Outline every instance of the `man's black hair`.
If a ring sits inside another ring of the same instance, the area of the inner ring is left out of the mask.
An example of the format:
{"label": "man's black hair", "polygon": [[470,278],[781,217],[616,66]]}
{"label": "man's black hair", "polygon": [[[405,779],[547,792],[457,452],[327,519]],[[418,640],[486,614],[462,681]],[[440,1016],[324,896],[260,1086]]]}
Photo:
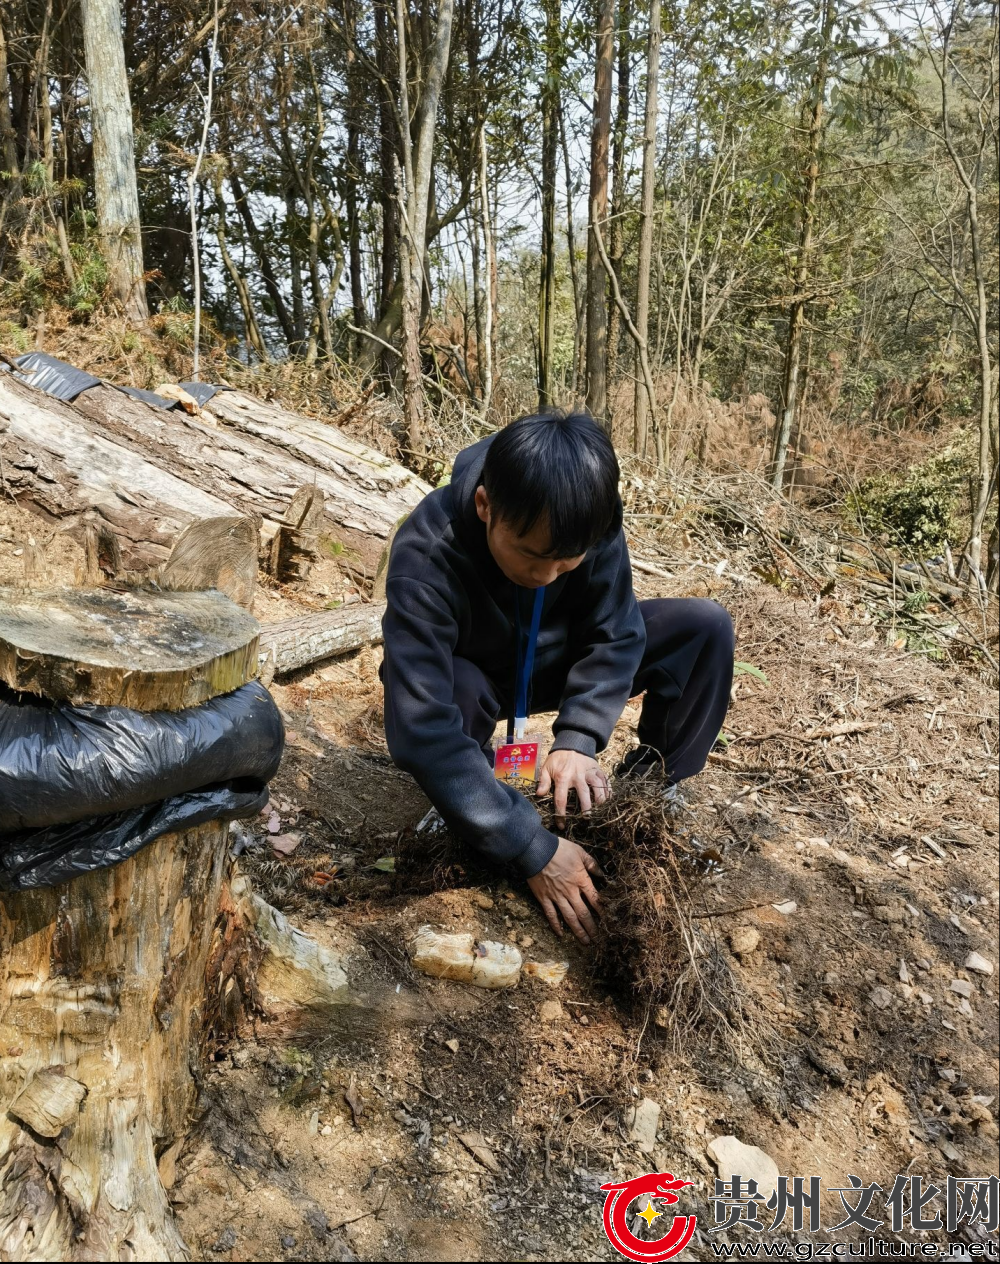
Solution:
{"label": "man's black hair", "polygon": [[543,413],[522,417],[499,432],[487,451],[481,479],[494,514],[520,536],[529,532],[541,518],[547,520],[551,535],[551,558],[576,557],[586,552],[611,529],[619,510],[619,464],[608,434],[587,414]]}

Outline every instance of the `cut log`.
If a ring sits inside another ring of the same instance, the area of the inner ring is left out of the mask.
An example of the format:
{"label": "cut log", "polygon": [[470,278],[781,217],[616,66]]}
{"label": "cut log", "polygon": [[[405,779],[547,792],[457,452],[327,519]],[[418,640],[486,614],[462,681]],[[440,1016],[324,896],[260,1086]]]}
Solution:
{"label": "cut log", "polygon": [[292,452],[315,467],[351,484],[371,491],[382,497],[387,511],[393,512],[392,506],[401,505],[390,520],[383,519],[384,529],[379,533],[384,537],[399,518],[423,498],[430,488],[426,482],[390,458],[352,438],[336,427],[321,420],[304,416],[237,391],[226,391],[214,395],[205,408],[227,425]]}
{"label": "cut log", "polygon": [[[184,1260],[189,1256],[171,1212],[157,1162],[185,1136],[196,1094],[193,1076],[202,1032],[206,968],[226,861],[228,824],[215,822],[156,841],[117,867],[95,870],[61,887],[0,894],[0,1260]],[[204,697],[207,681],[220,691],[246,682],[255,672],[257,627],[247,613],[216,593],[182,595],[130,594],[128,610],[110,615],[107,602],[116,595],[103,591],[91,595],[95,626],[128,631],[108,664],[113,638],[73,630],[85,621],[85,594],[69,594],[84,605],[52,604],[47,637],[42,634],[43,604],[27,608],[24,621],[36,643],[29,652],[31,687],[65,680],[65,663],[76,663],[74,695],[82,701],[86,647],[95,637],[91,702],[121,701],[152,710],[177,699]],[[127,661],[146,690],[121,685],[120,671]],[[162,659],[170,660],[161,680],[149,665]],[[120,680],[113,699],[103,692],[109,679]],[[5,662],[21,662],[20,648]],[[12,683],[23,685],[19,668]]]}
{"label": "cut log", "polygon": [[256,676],[258,623],[251,616],[217,592],[172,593],[63,590],[28,592],[0,589],[0,681],[13,690],[35,693],[57,702],[120,705],[141,711],[181,709],[231,691]]}
{"label": "cut log", "polygon": [[[70,406],[5,375],[0,375],[0,454],[4,462],[5,490],[63,521],[82,541],[84,514],[90,509],[116,530],[122,545],[125,566],[132,570],[163,563],[176,536],[193,520],[238,514],[280,523],[296,489],[313,482],[325,494],[326,529],[355,554],[363,570],[374,572],[383,543],[394,524],[430,490],[429,486],[399,466],[320,422],[254,403],[257,409],[281,419],[259,435],[231,424],[214,425],[178,410],[159,410],[103,384],[83,392]],[[286,417],[319,436],[308,437],[283,429]],[[212,400],[228,400],[233,392],[223,392]]]}
{"label": "cut log", "polygon": [[[127,444],[197,486],[228,502],[235,510],[280,523],[295,492],[304,485],[315,485],[325,496],[326,522],[330,532],[359,555],[373,571],[383,544],[396,521],[419,501],[430,487],[377,452],[367,450],[322,423],[238,396],[272,419],[268,424],[214,426],[176,410],[164,413],[102,384],[80,394],[72,406],[120,443]],[[228,423],[232,392],[222,392],[209,401],[219,417]],[[323,439],[303,437],[297,430],[313,427]],[[284,428],[288,418],[296,423],[297,431]]]}
{"label": "cut log", "polygon": [[167,591],[198,591],[215,589],[247,609],[252,607],[257,578],[259,554],[259,534],[255,521],[248,517],[228,517],[203,519],[189,525],[175,543],[168,560],[159,573],[158,584]]}
{"label": "cut log", "polygon": [[260,638],[260,678],[266,685],[277,675],[286,674],[323,660],[381,640],[381,624],[385,609],[384,603],[373,603],[331,611],[317,612],[262,626]]}
{"label": "cut log", "polygon": [[324,494],[315,484],[300,488],[295,494],[271,543],[270,572],[281,582],[301,582],[306,579],[313,560],[319,555],[320,533],[324,518]]}
{"label": "cut log", "polygon": [[117,441],[89,422],[70,405],[46,395],[5,374],[0,374],[0,452],[4,469],[3,493],[33,504],[51,519],[60,520],[82,544],[87,521],[92,517],[114,529],[123,548],[125,567],[138,568],[164,562],[176,537],[191,520],[233,514],[233,505],[180,478],[167,461],[161,466],[145,454]]}

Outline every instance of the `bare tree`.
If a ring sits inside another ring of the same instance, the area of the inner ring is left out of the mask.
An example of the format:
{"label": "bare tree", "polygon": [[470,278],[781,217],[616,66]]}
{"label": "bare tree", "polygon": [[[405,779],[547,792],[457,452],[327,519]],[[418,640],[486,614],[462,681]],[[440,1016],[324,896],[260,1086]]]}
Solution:
{"label": "bare tree", "polygon": [[811,272],[824,107],[835,10],[834,0],[820,0],[819,13],[820,25],[818,54],[810,85],[806,162],[801,200],[799,206],[799,235],[793,290],[789,311],[783,378],[782,405],[774,436],[771,477],[773,486],[779,491],[783,488],[787,454],[797,412],[802,340],[808,296],[807,291]]}
{"label": "bare tree", "polygon": [[[631,29],[633,0],[621,0],[618,23],[618,55],[615,116],[612,135],[611,192],[610,220],[607,241],[607,251],[620,287],[622,279],[622,262],[625,246],[624,224],[626,207],[627,159],[629,144],[628,126],[629,122],[632,57],[632,42]],[[621,337],[621,315],[613,296],[609,305],[607,355],[607,376],[612,385],[617,378],[619,348]]]}
{"label": "bare tree", "polygon": [[487,417],[492,401],[494,378],[494,365],[493,346],[495,333],[496,283],[496,255],[489,197],[489,175],[488,148],[485,127],[480,129],[480,163],[479,182],[480,204],[487,276],[485,290],[483,338],[480,347],[482,396],[480,410],[483,417]]}
{"label": "bare tree", "polygon": [[[207,86],[204,94],[198,87],[203,107],[203,123],[199,146],[194,164],[187,178],[193,267],[194,323],[191,380],[199,381],[200,365],[200,342],[202,307],[201,296],[201,253],[195,192],[206,150],[212,114],[215,66],[219,32],[218,17],[218,0],[215,0],[213,12],[213,34],[208,63]],[[247,322],[248,338],[252,339],[255,326],[251,313],[247,313],[248,299],[244,289],[237,286],[237,292],[241,294]],[[229,258],[224,239],[225,229],[224,223],[220,218],[219,231],[220,248],[225,262]],[[231,277],[235,270],[230,259],[227,264]]]}
{"label": "bare tree", "polygon": [[[990,310],[986,280],[988,266],[981,235],[979,211],[979,189],[987,147],[997,141],[998,53],[997,5],[991,6],[988,72],[984,81],[974,86],[955,64],[953,57],[953,38],[965,21],[964,3],[960,0],[948,11],[933,7],[941,32],[940,49],[936,49],[923,32],[925,48],[939,82],[941,106],[940,131],[946,152],[962,189],[969,238],[974,298],[967,297],[960,283],[952,289],[976,341],[980,391],[977,479],[969,538],[964,549],[964,559],[981,589],[987,587],[982,568],[983,529],[989,506],[996,489],[997,447],[997,398],[989,330]],[[961,155],[954,133],[952,92],[957,78],[972,97],[973,140],[971,157]],[[949,273],[955,276],[953,263]]]}
{"label": "bare tree", "polygon": [[538,396],[540,409],[551,407],[554,402],[553,366],[556,293],[555,244],[556,228],[556,179],[559,132],[559,71],[560,7],[559,0],[545,0],[545,77],[541,94],[542,147],[541,180],[541,229],[538,340]]}
{"label": "bare tree", "polygon": [[110,288],[130,319],[141,323],[147,316],[139,205],[136,178],[132,113],[124,50],[119,0],[81,0],[86,70],[90,94],[96,212],[102,248],[107,263]]}
{"label": "bare tree", "polygon": [[586,403],[590,413],[603,424],[607,424],[607,284],[597,233],[607,217],[609,150],[614,42],[615,0],[599,0],[596,42],[594,105],[590,167],[590,190],[588,208],[586,366]]}
{"label": "bare tree", "polygon": [[440,0],[433,43],[419,102],[415,143],[411,140],[406,41],[406,16],[404,0],[396,0],[397,41],[399,64],[399,105],[404,158],[405,194],[401,199],[401,212],[404,223],[404,257],[401,261],[401,276],[403,284],[404,397],[409,445],[412,452],[418,454],[424,451],[422,379],[419,349],[419,320],[420,298],[426,279],[426,253],[429,206],[438,105],[450,54],[451,33],[454,14],[454,0]]}
{"label": "bare tree", "polygon": [[[650,0],[649,29],[647,42],[646,90],[643,141],[640,228],[637,268],[636,328],[642,343],[648,342],[648,326],[653,235],[653,218],[655,183],[655,158],[658,111],[659,69],[661,34],[661,0]],[[647,392],[637,379],[635,386],[634,413],[634,448],[639,457],[647,457],[650,418],[647,409]],[[651,420],[656,427],[655,415]]]}

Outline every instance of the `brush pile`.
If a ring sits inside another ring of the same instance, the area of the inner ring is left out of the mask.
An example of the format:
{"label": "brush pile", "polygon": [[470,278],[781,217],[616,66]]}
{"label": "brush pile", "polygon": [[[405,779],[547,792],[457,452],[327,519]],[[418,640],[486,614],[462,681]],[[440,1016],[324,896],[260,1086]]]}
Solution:
{"label": "brush pile", "polygon": [[596,972],[611,984],[621,1001],[663,1031],[674,1048],[682,1048],[696,1037],[711,1048],[720,1042],[734,1051],[760,1045],[761,1027],[750,1015],[752,999],[732,968],[730,957],[706,916],[706,888],[721,869],[724,845],[706,836],[684,805],[666,797],[661,780],[641,779],[619,783],[614,797],[605,807],[574,823],[570,834],[599,861],[606,877],[601,893],[601,922],[594,963]]}

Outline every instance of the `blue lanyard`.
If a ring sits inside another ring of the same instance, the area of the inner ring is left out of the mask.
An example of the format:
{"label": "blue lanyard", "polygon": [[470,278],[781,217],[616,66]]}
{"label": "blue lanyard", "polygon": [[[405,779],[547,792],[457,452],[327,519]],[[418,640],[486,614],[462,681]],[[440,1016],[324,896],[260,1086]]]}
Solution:
{"label": "blue lanyard", "polygon": [[539,587],[535,592],[530,626],[526,646],[522,646],[522,628],[520,612],[519,590],[515,590],[516,673],[515,677],[514,716],[508,734],[508,741],[523,737],[528,713],[528,697],[538,634],[540,626],[545,589]]}

